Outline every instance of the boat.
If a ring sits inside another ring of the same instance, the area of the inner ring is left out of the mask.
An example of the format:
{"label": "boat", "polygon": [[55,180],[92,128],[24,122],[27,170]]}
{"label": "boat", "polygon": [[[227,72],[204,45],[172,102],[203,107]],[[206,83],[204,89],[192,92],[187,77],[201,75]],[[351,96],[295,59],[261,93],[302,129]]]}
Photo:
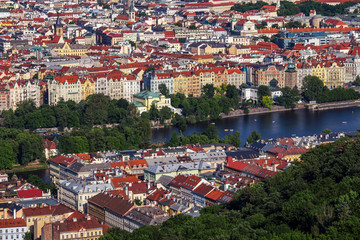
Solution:
{"label": "boat", "polygon": [[230,130],[226,129],[224,131],[226,132]]}
{"label": "boat", "polygon": [[258,120],[254,119],[254,123],[255,122]]}
{"label": "boat", "polygon": [[272,123],[275,123],[275,121],[272,121]]}
{"label": "boat", "polygon": [[231,129],[230,129],[231,132],[235,130]]}
{"label": "boat", "polygon": [[348,122],[344,121],[341,123],[345,124]]}
{"label": "boat", "polygon": [[214,121],[213,123],[212,121],[211,125],[215,125]]}

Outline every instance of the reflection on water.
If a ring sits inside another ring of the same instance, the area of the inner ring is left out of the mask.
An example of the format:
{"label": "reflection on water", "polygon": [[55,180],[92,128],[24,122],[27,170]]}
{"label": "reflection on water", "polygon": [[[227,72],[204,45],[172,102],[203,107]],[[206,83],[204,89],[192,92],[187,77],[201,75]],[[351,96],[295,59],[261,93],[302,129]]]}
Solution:
{"label": "reflection on water", "polygon": [[[20,172],[17,172],[15,173],[18,178],[29,179],[27,178],[31,175],[37,175],[45,182],[51,184],[49,168],[46,169],[36,170],[32,171]],[[9,176],[10,179],[13,175],[13,173],[10,173]]]}
{"label": "reflection on water", "polygon": [[[350,108],[313,112],[305,110],[271,113],[256,115],[252,115],[240,117],[224,119],[215,121],[219,133],[219,137],[222,138],[226,135],[233,133],[229,131],[223,131],[226,129],[232,129],[235,131],[240,131],[242,144],[244,144],[251,131],[256,130],[261,133],[263,138],[268,138],[289,137],[294,134],[298,136],[311,135],[315,133],[319,133],[327,127],[333,131],[354,131],[360,128],[358,120],[360,116],[360,108],[354,107],[355,108]],[[152,133],[152,142],[155,143],[168,141],[171,137],[171,134],[178,129],[171,127],[160,129],[154,129]],[[191,125],[190,124],[184,134],[186,135],[190,135],[194,132],[203,132],[207,127],[210,122],[204,122]],[[343,123],[345,121],[348,123]]]}

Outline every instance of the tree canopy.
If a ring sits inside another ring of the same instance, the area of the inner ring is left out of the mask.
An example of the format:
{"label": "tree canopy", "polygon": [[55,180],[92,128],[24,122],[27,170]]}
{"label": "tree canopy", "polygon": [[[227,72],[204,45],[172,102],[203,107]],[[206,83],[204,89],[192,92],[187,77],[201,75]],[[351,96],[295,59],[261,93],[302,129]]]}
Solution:
{"label": "tree canopy", "polygon": [[360,155],[360,144],[359,139],[348,139],[344,138],[330,144],[320,146],[302,155],[302,161],[271,178],[253,186],[240,190],[236,195],[234,200],[228,205],[216,205],[202,209],[200,217],[194,218],[190,216],[180,214],[173,217],[159,226],[144,226],[130,233],[115,228],[101,238],[102,240],[145,239],[195,239],[199,240],[218,239],[262,239],[357,239],[359,235],[360,213],[359,203],[360,199],[360,166],[358,162]]}

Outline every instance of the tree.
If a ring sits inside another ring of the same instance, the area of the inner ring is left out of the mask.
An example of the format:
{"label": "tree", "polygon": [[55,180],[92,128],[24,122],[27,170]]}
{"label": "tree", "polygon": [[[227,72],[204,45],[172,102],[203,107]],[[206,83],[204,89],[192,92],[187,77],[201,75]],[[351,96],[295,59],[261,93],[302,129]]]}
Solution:
{"label": "tree", "polygon": [[296,103],[301,99],[299,91],[296,89],[291,89],[290,87],[286,87],[281,89],[282,95],[276,99],[279,105],[283,106],[286,108],[292,108],[292,109],[296,107]]}
{"label": "tree", "polygon": [[256,24],[256,28],[259,29],[267,28],[267,22],[266,21],[262,21],[260,24]]}
{"label": "tree", "polygon": [[162,84],[159,85],[159,90],[161,94],[167,97],[169,97],[169,91],[166,85],[162,83]]}
{"label": "tree", "polygon": [[180,142],[176,132],[173,132],[170,140],[168,144],[168,145],[172,147],[176,147],[180,145]]}
{"label": "tree", "polygon": [[172,124],[179,130],[181,134],[185,131],[187,127],[186,120],[184,117],[176,113],[174,118],[172,120]]}
{"label": "tree", "polygon": [[261,104],[265,107],[271,110],[272,109],[273,99],[268,96],[263,96],[261,100]]}
{"label": "tree", "polygon": [[360,86],[360,76],[357,76],[355,81],[352,83],[356,86]]}
{"label": "tree", "polygon": [[33,234],[30,232],[26,232],[24,238],[24,240],[34,240]]}
{"label": "tree", "polygon": [[331,130],[327,128],[322,131],[324,134],[328,134],[332,133],[332,130]]}
{"label": "tree", "polygon": [[210,139],[217,139],[218,137],[218,130],[216,126],[214,125],[216,124],[209,124],[208,127],[203,133],[205,135]]}
{"label": "tree", "polygon": [[302,86],[303,94],[304,98],[308,101],[319,101],[324,93],[328,90],[327,89],[324,85],[322,81],[316,76],[306,76],[303,81],[303,88]]}
{"label": "tree", "polygon": [[161,123],[162,123],[163,125],[164,121],[171,119],[171,118],[173,114],[172,110],[168,107],[166,106],[162,108],[159,113]]}
{"label": "tree", "polygon": [[255,130],[254,131],[253,130],[247,139],[247,144],[251,145],[251,144],[260,140],[261,140],[261,134],[259,133]]}
{"label": "tree", "polygon": [[152,104],[149,111],[150,120],[157,121],[158,121],[159,117],[160,117],[160,113],[156,106],[154,105],[156,104]]}
{"label": "tree", "polygon": [[203,86],[202,93],[203,91],[203,94],[209,98],[213,98],[215,94],[215,88],[213,84],[205,84],[207,85]]}
{"label": "tree", "polygon": [[0,140],[0,157],[1,155],[0,162],[0,169],[8,169],[12,168],[13,163],[16,163],[16,155],[13,149],[13,145],[11,140],[2,140],[4,139]]}
{"label": "tree", "polygon": [[197,29],[195,25],[194,26],[193,24],[188,27],[190,28],[188,29],[193,30]]}
{"label": "tree", "polygon": [[262,100],[263,96],[267,96],[269,97],[271,96],[271,92],[268,86],[262,85],[261,84],[258,88],[258,94],[257,92],[258,98],[258,99]]}
{"label": "tree", "polygon": [[285,28],[300,28],[304,27],[300,22],[296,21],[291,21],[285,24]]}

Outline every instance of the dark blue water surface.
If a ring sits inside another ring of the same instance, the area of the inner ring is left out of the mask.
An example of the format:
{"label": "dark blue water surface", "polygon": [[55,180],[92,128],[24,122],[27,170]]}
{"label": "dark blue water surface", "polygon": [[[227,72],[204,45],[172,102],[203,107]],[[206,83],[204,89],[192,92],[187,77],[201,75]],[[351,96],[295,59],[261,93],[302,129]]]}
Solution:
{"label": "dark blue water surface", "polygon": [[[245,144],[247,138],[252,131],[256,130],[261,134],[262,138],[268,138],[290,137],[294,135],[299,136],[306,136],[318,133],[327,128],[331,129],[333,132],[344,131],[355,131],[360,128],[360,107],[354,107],[352,108],[348,108],[331,110],[327,110],[314,112],[306,110],[290,111],[246,116],[222,119],[214,122],[218,129],[219,137],[221,138],[236,131],[241,132],[241,143]],[[174,131],[178,132],[176,128],[172,127],[168,127],[161,129],[154,129],[152,133],[152,142],[155,143],[168,141]],[[190,124],[184,134],[186,135],[190,135],[194,132],[203,132],[208,126],[209,122],[204,122],[191,125]],[[228,128],[228,132],[224,130]],[[233,132],[229,130],[233,128]]]}
{"label": "dark blue water surface", "polygon": [[[360,128],[360,107],[348,108],[332,110],[328,110],[315,112],[304,110],[281,112],[230,118],[214,121],[215,125],[218,129],[219,137],[221,138],[236,131],[240,131],[241,135],[241,145],[245,144],[247,138],[252,131],[256,130],[261,134],[262,138],[273,138],[297,136],[306,136],[318,133],[327,128],[331,129],[333,132],[346,131],[344,132],[355,131]],[[176,128],[172,127],[168,127],[161,129],[154,129],[152,133],[152,142],[155,143],[168,141],[174,131],[178,132]],[[41,177],[45,182],[50,183],[49,169],[26,172],[17,173],[17,176],[27,179],[30,174],[35,174]],[[184,134],[189,136],[194,132],[202,132],[207,129],[210,122],[204,122],[191,125],[190,124]]]}

